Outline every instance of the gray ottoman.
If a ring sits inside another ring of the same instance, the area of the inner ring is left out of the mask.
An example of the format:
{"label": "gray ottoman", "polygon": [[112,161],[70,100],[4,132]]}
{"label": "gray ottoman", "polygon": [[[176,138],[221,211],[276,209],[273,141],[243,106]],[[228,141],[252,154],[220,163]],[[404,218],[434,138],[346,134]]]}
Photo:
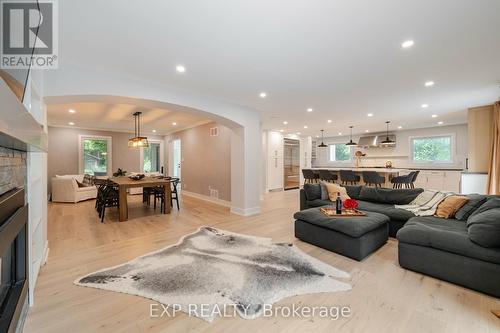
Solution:
{"label": "gray ottoman", "polygon": [[388,226],[389,218],[385,215],[373,212],[365,212],[367,216],[359,217],[329,217],[320,212],[320,208],[312,208],[294,213],[295,223],[295,236],[299,239],[306,242],[357,260],[361,260],[385,244],[388,239]]}

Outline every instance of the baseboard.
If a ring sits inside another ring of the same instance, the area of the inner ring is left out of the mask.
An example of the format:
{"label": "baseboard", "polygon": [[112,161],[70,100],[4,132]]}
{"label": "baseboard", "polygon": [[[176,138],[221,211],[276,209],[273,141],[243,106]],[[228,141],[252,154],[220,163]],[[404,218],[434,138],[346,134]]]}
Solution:
{"label": "baseboard", "polygon": [[44,250],[43,261],[41,262],[41,266],[45,265],[48,259],[49,253],[48,241],[45,242]]}
{"label": "baseboard", "polygon": [[245,209],[237,207],[231,207],[231,213],[242,216],[250,216],[258,214],[261,212],[260,206],[256,206],[258,207],[247,208]]}
{"label": "baseboard", "polygon": [[202,200],[220,205],[226,207],[231,207],[231,203],[228,201],[204,195],[197,193],[191,192],[184,190],[179,191],[180,194],[188,196]]}

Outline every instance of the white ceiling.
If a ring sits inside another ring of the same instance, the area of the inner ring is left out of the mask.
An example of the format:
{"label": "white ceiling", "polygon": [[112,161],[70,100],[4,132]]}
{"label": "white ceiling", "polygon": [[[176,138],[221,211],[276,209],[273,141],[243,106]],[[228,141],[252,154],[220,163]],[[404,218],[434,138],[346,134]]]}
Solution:
{"label": "white ceiling", "polygon": [[[137,111],[143,112],[140,119],[141,129],[141,134],[148,134],[165,135],[191,127],[209,122],[210,120],[190,113],[182,112],[175,110],[170,110],[140,106],[129,104],[94,102],[84,102],[80,103],[58,104],[49,104],[47,108],[47,115],[49,126],[73,127],[106,130],[134,133],[134,118],[132,114]],[[70,109],[75,111],[75,113],[69,113]],[[70,121],[75,125],[69,125]]]}
{"label": "white ceiling", "polygon": [[[465,111],[468,107],[490,103],[499,98],[500,68],[500,1],[496,0],[287,0],[215,0],[211,1],[179,0],[122,1],[118,0],[59,1],[60,19],[60,67],[75,63],[121,71],[133,76],[162,83],[247,106],[262,111],[264,128],[315,134],[323,127],[328,135],[341,131],[345,134],[352,123],[356,132],[384,130],[386,119],[405,128],[435,126],[439,119],[447,124],[465,123]],[[415,41],[414,47],[403,50],[400,45],[407,38]],[[174,70],[179,63],[188,69],[181,75]],[[423,86],[426,80],[436,81],[435,86],[428,88]],[[263,90],[269,96],[262,100],[258,95]],[[426,110],[419,106],[424,103],[431,105]],[[306,113],[308,107],[314,108],[314,112]],[[369,119],[366,113],[375,113]]]}

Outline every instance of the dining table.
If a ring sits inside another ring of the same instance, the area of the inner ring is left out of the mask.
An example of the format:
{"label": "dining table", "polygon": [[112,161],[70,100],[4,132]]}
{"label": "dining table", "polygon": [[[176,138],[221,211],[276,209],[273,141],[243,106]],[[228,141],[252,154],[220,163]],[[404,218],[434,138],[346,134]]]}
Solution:
{"label": "dining table", "polygon": [[119,221],[126,221],[128,217],[127,189],[135,187],[156,187],[158,186],[164,188],[164,198],[165,202],[163,212],[165,214],[169,214],[171,211],[171,204],[170,206],[172,192],[171,191],[171,179],[167,178],[145,177],[139,180],[135,180],[125,176],[120,177],[113,177],[109,179],[118,186],[119,198]]}

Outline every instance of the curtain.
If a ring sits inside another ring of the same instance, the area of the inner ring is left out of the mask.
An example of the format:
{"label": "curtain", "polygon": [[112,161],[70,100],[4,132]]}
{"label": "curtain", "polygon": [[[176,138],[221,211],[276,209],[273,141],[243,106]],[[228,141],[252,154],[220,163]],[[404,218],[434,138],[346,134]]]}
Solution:
{"label": "curtain", "polygon": [[488,194],[500,194],[500,101],[494,104],[493,115],[493,126],[492,141],[492,145],[490,153],[490,162],[488,176]]}

